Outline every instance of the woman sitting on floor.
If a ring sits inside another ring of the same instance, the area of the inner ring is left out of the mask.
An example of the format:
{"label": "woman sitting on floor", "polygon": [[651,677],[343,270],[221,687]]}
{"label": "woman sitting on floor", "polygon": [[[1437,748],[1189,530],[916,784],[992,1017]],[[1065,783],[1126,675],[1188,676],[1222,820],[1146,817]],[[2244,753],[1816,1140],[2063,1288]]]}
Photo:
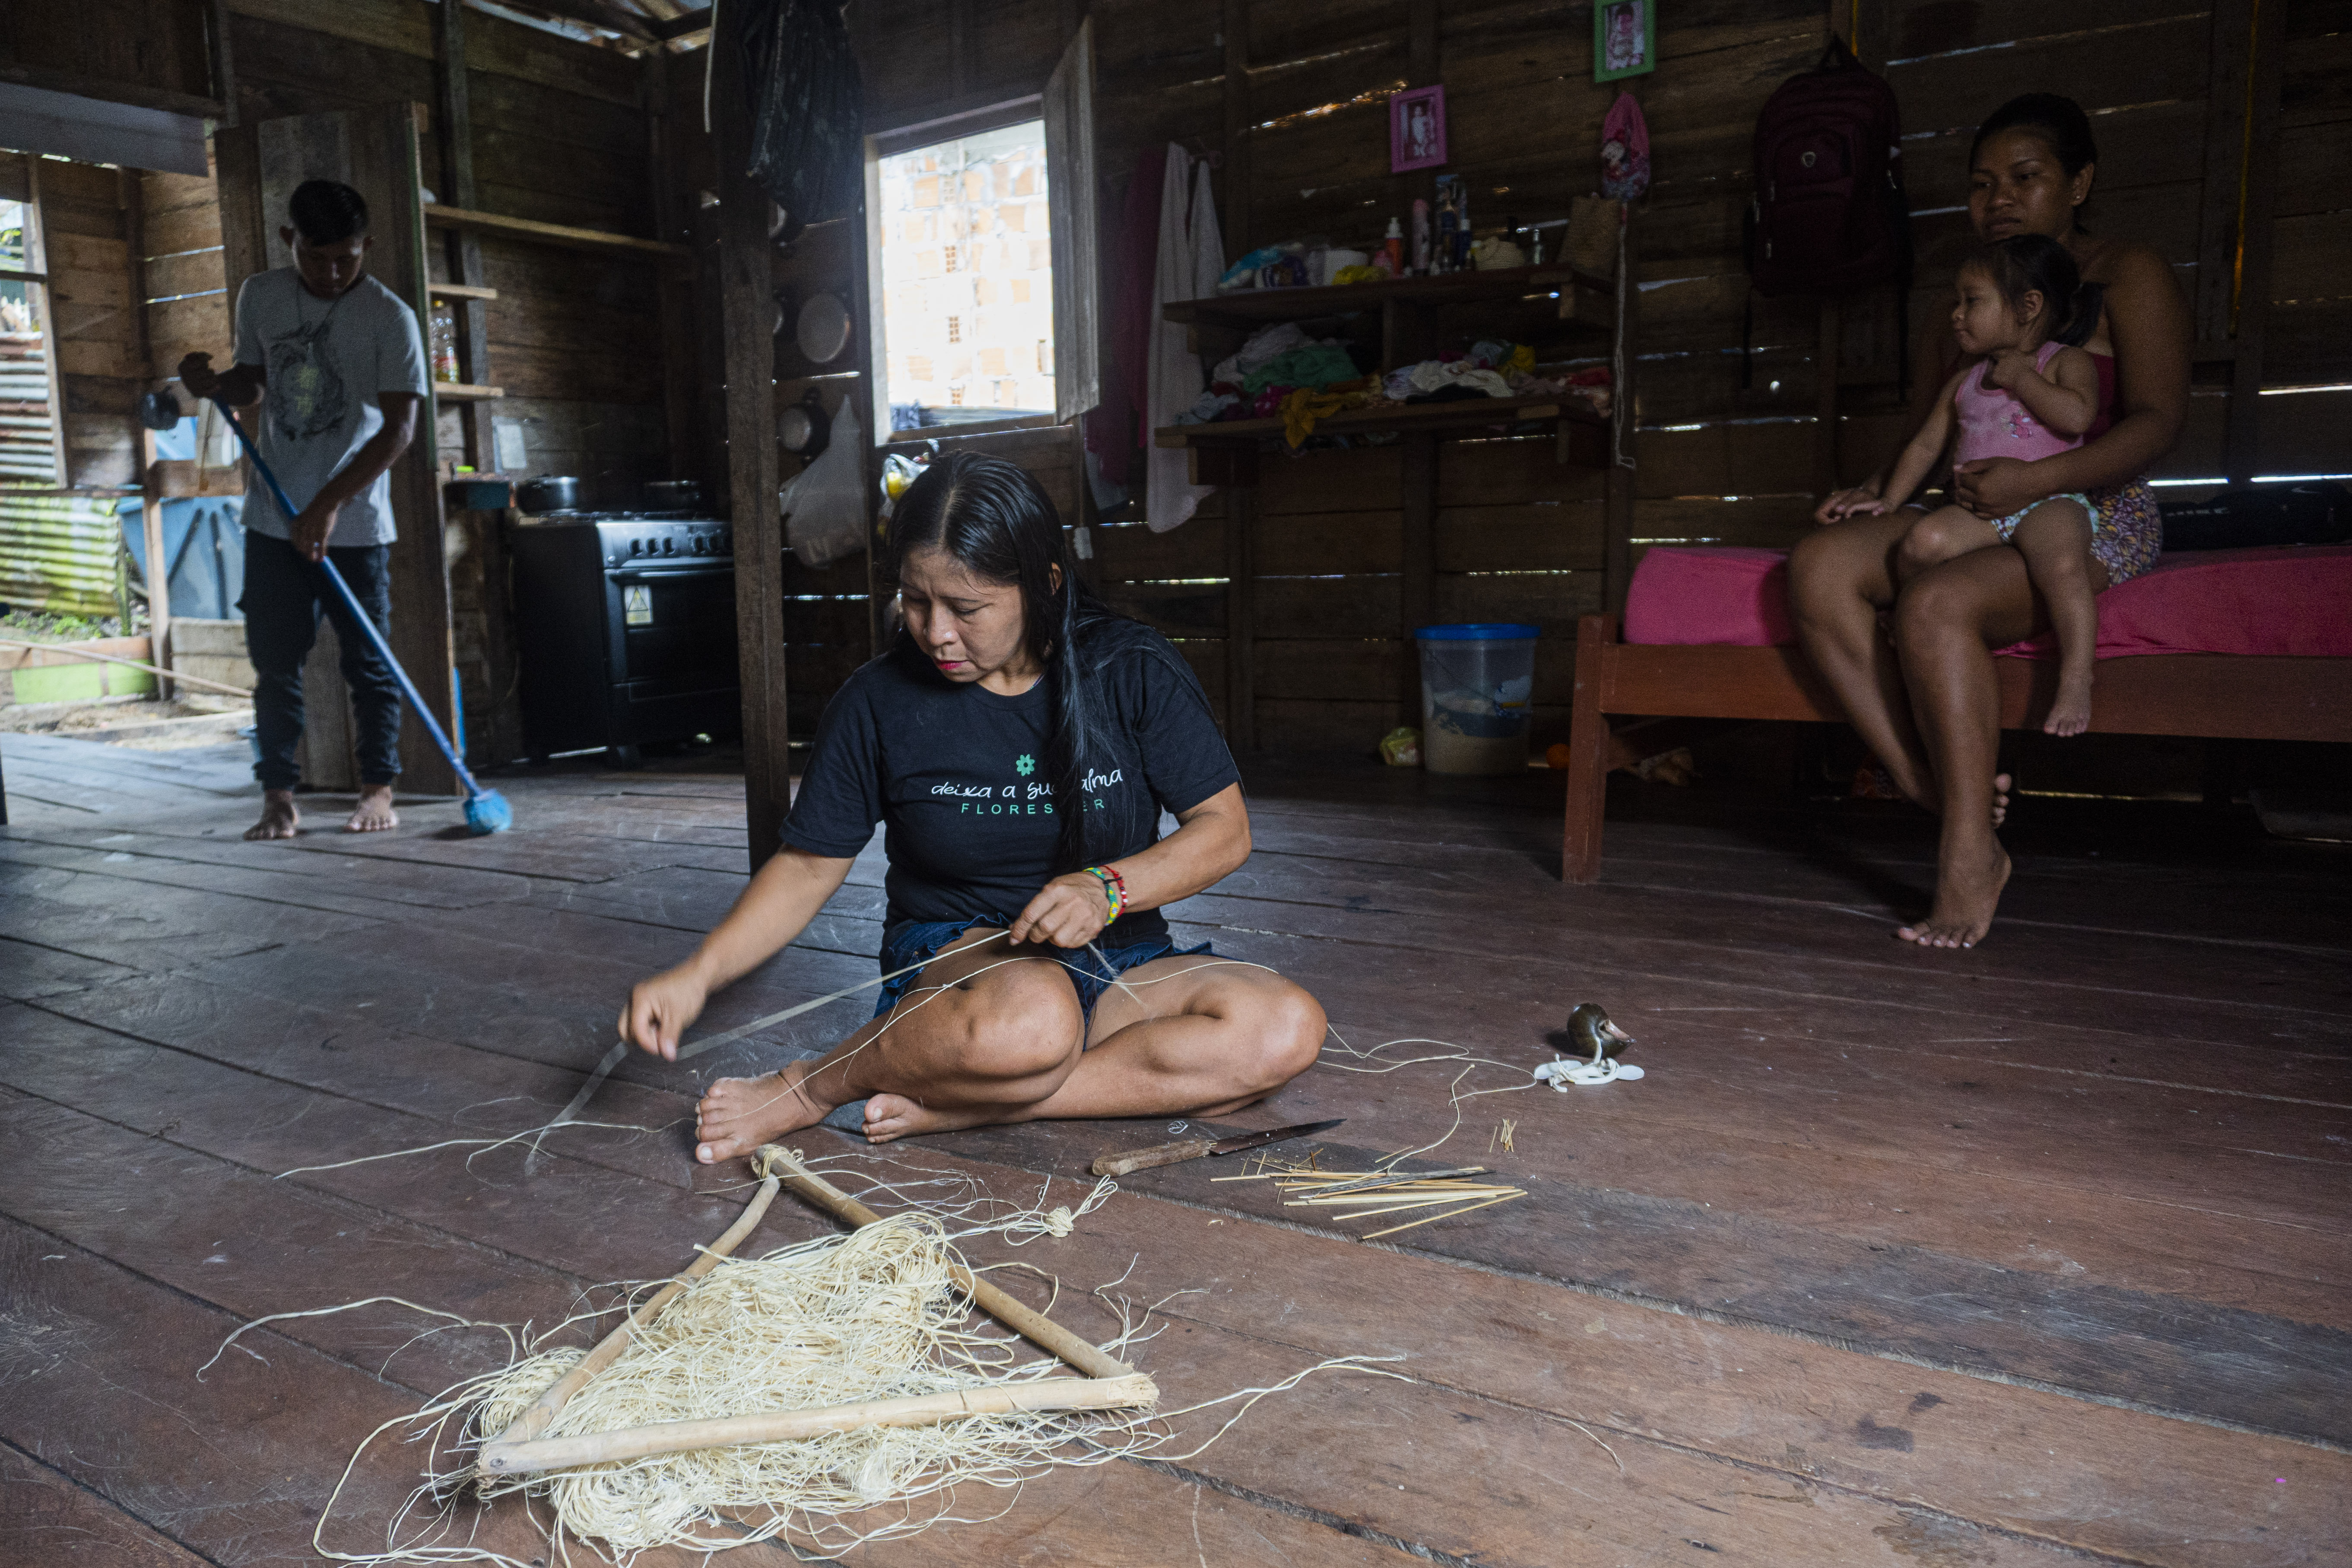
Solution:
{"label": "woman sitting on floor", "polygon": [[[864,1098],[864,1132],[874,1140],[1031,1119],[1225,1113],[1261,1099],[1314,1063],[1326,1028],[1322,1009],[1303,989],[1265,969],[1177,950],[1159,907],[1208,888],[1245,861],[1251,838],[1236,769],[1193,672],[1163,637],[1108,609],[1078,582],[1055,507],[1029,474],[1002,460],[959,453],[936,461],[898,500],[886,546],[906,626],[888,651],[859,669],[828,704],[778,852],[687,963],[635,985],[618,1022],[623,1039],[668,1058],[710,995],[791,943],[841,885],[877,821],[887,824],[887,899],[882,970],[924,967],[883,987],[875,1016],[826,1055],[756,1079],[718,1080],[699,1105],[698,1159],[713,1163],[814,1124],[842,1104]],[[1163,807],[1180,826],[1158,837]]]}
{"label": "woman sitting on floor", "polygon": [[[1814,517],[1823,527],[1797,544],[1790,560],[1790,605],[1799,641],[1839,697],[1848,718],[1908,798],[1942,816],[1936,894],[1928,919],[1896,934],[1927,947],[1969,947],[1990,929],[2011,865],[1996,837],[2011,781],[1997,773],[2000,723],[1992,650],[2049,630],[2051,616],[2017,548],[1976,538],[1969,548],[1901,550],[1921,518],[1917,510],[1852,516],[1880,499],[1898,506],[1912,498],[1881,494],[1885,471],[1826,499]],[[2074,256],[2083,281],[2102,286],[2105,310],[2084,346],[2094,358],[2104,410],[2078,448],[2034,461],[1993,457],[1956,469],[1950,499],[1985,521],[2010,517],[2049,497],[2084,491],[2092,516],[2092,588],[2100,591],[2147,569],[2159,550],[2160,522],[2146,474],[2172,447],[2185,421],[2189,381],[2190,317],[2169,266],[2153,248],[2088,234],[2076,218],[2093,186],[2096,152],[2086,115],[2071,99],[2030,93],[2008,102],[1979,128],[1971,153],[1970,218],[1979,238],[1992,243],[2032,232],[2057,240]],[[1915,424],[1969,356],[1963,353],[1948,317],[1938,314],[1916,357],[1910,409]],[[1892,642],[1879,624],[1890,610]]]}

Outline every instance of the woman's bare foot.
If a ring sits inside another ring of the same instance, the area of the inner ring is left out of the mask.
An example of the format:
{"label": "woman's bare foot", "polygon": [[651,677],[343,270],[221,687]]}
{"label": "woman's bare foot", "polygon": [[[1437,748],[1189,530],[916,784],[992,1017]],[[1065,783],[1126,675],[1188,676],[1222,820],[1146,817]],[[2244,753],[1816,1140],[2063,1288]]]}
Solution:
{"label": "woman's bare foot", "polygon": [[2091,669],[2071,670],[2062,666],[2057,693],[2043,727],[2044,732],[2055,736],[2074,736],[2087,729],[2091,718],[2093,677]]}
{"label": "woman's bare foot", "polygon": [[802,1086],[812,1062],[791,1062],[776,1072],[751,1079],[723,1079],[714,1081],[698,1107],[698,1161],[713,1164],[752,1152],[758,1146],[815,1125],[839,1103],[821,1100]]}
{"label": "woman's bare foot", "polygon": [[1996,830],[2003,825],[2010,801],[2010,791],[2014,786],[2011,775],[2005,773],[1995,773],[1992,783],[1991,825]]}
{"label": "woman's bare foot", "polygon": [[291,790],[266,790],[264,812],[258,822],[242,836],[248,841],[292,838],[299,833],[299,817]]}
{"label": "woman's bare foot", "polygon": [[361,833],[388,830],[396,827],[399,820],[394,808],[392,785],[363,785],[354,811],[344,826],[343,832]]}
{"label": "woman's bare foot", "polygon": [[1017,1118],[1019,1110],[1003,1106],[971,1107],[936,1110],[900,1095],[886,1093],[870,1096],[866,1102],[864,1131],[869,1142],[881,1142],[909,1136],[954,1131]]}
{"label": "woman's bare foot", "polygon": [[1995,841],[1990,859],[1971,867],[1939,866],[1938,883],[1930,914],[1925,921],[1898,929],[1897,937],[1927,947],[1969,948],[1988,931],[2011,870],[2011,859]]}

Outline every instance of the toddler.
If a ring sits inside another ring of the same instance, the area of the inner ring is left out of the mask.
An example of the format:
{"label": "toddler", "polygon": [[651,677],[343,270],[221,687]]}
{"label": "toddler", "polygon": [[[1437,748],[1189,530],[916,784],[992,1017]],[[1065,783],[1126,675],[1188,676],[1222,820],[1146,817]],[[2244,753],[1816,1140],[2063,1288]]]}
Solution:
{"label": "toddler", "polygon": [[[1939,463],[1958,427],[1957,465],[1996,457],[2032,461],[2076,448],[2100,411],[2096,366],[2078,343],[2093,331],[2100,314],[2101,288],[2083,282],[2064,246],[2031,232],[1978,248],[1958,269],[1953,321],[1958,344],[1975,359],[1950,378],[1894,468],[1883,498],[1837,508],[1838,517],[1883,514],[1915,492]],[[1942,561],[2005,542],[2021,552],[2032,584],[2047,605],[2060,651],[2058,693],[2042,729],[2053,736],[2078,734],[2088,726],[2098,619],[2089,569],[2095,515],[2082,492],[2045,497],[2010,515],[1989,522],[1956,504],[1928,511],[1906,535],[1898,552],[1897,574],[1906,578]]]}

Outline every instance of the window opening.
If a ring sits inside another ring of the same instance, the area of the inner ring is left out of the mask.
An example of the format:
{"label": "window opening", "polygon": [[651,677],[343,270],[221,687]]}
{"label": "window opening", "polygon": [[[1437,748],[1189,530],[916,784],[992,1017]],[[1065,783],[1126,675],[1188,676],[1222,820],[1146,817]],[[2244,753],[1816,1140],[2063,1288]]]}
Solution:
{"label": "window opening", "polygon": [[878,159],[879,211],[875,225],[880,241],[887,387],[894,428],[1054,413],[1052,274],[1045,128],[1042,119],[933,144]]}
{"label": "window opening", "polygon": [[57,409],[46,322],[45,277],[36,208],[28,202],[0,198],[0,486],[55,487],[60,484]]}

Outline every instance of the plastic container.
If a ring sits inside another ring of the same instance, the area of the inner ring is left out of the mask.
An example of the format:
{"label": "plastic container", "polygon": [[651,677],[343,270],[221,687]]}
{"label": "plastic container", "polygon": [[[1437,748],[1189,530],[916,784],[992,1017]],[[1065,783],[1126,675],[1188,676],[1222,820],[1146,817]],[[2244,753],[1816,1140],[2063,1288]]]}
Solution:
{"label": "plastic container", "polygon": [[1422,627],[1415,633],[1423,668],[1423,763],[1432,773],[1471,775],[1516,773],[1527,767],[1534,662],[1539,627],[1522,624],[1460,624]]}

